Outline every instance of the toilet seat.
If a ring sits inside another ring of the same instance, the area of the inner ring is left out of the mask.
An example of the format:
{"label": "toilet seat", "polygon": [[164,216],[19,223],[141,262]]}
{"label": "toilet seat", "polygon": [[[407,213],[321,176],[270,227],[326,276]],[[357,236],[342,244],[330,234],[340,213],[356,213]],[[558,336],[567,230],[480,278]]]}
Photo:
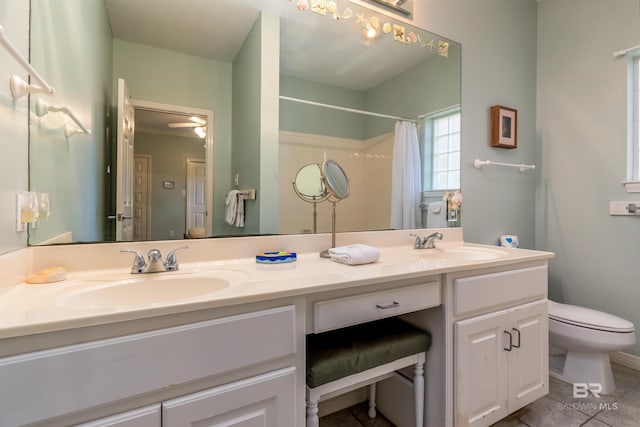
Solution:
{"label": "toilet seat", "polygon": [[549,301],[549,318],[564,323],[580,327],[598,330],[607,332],[624,333],[630,333],[634,332],[634,325],[630,321],[611,314],[583,307]]}

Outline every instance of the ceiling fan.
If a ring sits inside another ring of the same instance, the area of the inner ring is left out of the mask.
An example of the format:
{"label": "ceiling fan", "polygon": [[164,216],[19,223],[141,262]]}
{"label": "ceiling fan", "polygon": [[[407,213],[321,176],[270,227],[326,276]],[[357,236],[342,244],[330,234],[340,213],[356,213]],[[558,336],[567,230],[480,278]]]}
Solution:
{"label": "ceiling fan", "polygon": [[206,134],[206,120],[196,116],[189,117],[189,121],[183,122],[168,123],[168,128],[193,128],[195,133],[201,138],[205,138]]}

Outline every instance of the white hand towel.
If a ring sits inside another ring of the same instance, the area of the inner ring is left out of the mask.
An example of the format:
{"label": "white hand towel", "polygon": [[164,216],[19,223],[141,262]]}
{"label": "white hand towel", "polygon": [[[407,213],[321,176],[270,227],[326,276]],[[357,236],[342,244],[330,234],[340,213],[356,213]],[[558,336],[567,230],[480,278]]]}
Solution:
{"label": "white hand towel", "polygon": [[232,190],[227,193],[226,200],[225,222],[233,226],[236,221],[237,209],[237,205],[239,190]]}
{"label": "white hand towel", "polygon": [[244,197],[242,193],[238,192],[236,195],[237,200],[236,203],[236,212],[235,221],[234,225],[237,227],[244,227]]}
{"label": "white hand towel", "polygon": [[226,199],[226,203],[225,222],[229,224],[238,227],[244,227],[244,196],[240,191],[236,190],[232,190],[227,193]]}
{"label": "white hand towel", "polygon": [[354,265],[372,263],[378,260],[379,256],[379,250],[376,248],[368,245],[360,244],[355,244],[351,245],[343,246],[329,249],[329,254],[332,260],[343,264]]}

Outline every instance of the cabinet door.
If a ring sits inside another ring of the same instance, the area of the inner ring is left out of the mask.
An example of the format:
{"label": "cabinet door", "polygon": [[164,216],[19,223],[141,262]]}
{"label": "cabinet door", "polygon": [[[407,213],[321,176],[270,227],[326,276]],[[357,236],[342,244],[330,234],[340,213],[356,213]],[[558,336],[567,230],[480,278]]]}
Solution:
{"label": "cabinet door", "polygon": [[460,426],[487,426],[496,422],[508,414],[507,405],[507,392],[508,358],[509,352],[504,350],[505,338],[504,326],[508,318],[508,311],[503,311],[476,317],[455,323],[455,382],[456,386],[455,399],[455,412],[456,416],[455,425]]}
{"label": "cabinet door", "polygon": [[548,301],[543,300],[517,307],[510,312],[510,323],[512,330],[514,345],[520,348],[514,348],[510,355],[509,372],[509,412],[515,411],[548,393]]}
{"label": "cabinet door", "polygon": [[160,426],[161,421],[160,408],[160,404],[153,405],[138,409],[129,411],[90,422],[77,425],[76,427],[147,427]]}
{"label": "cabinet door", "polygon": [[187,426],[212,427],[295,427],[295,368],[291,367],[225,385],[164,402],[162,406],[162,427],[183,427]]}

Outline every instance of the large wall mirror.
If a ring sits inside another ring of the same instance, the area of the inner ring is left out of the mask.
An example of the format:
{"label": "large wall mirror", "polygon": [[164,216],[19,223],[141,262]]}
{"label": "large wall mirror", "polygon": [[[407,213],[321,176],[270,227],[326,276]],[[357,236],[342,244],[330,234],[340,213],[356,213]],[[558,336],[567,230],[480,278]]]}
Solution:
{"label": "large wall mirror", "polygon": [[[410,17],[359,1],[265,0],[180,0],[31,0],[31,62],[56,89],[56,95],[31,94],[30,155],[30,190],[49,194],[52,215],[29,230],[29,244],[131,240],[163,240],[197,236],[236,236],[262,234],[293,234],[313,232],[313,206],[297,197],[291,185],[301,167],[333,158],[350,178],[350,196],[340,204],[337,231],[381,230],[391,228],[393,158],[398,142],[398,122],[414,125],[419,148],[421,193],[418,226],[450,226],[439,207],[445,191],[460,190],[460,44],[411,25]],[[256,198],[244,200],[245,221],[242,228],[226,222],[230,190],[255,190]],[[67,106],[91,133],[69,133],[69,117],[56,111],[40,116],[35,113],[39,98],[54,106]],[[317,203],[317,232],[331,231],[330,203]],[[128,130],[130,170],[117,165],[123,128]],[[127,86],[130,116],[118,115],[119,79]],[[121,196],[123,175],[136,187],[123,203]],[[130,217],[128,236],[115,224]],[[121,211],[121,202],[130,209]]]}

